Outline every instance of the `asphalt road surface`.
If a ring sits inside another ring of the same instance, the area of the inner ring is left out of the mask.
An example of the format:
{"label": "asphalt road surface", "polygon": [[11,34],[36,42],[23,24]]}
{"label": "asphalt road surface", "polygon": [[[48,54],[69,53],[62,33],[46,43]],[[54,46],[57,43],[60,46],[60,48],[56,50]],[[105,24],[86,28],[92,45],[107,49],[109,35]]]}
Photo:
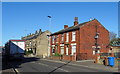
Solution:
{"label": "asphalt road surface", "polygon": [[[59,72],[106,72],[101,70],[91,68],[87,68],[82,66],[79,66],[71,65],[70,62],[65,63],[59,62],[57,62],[45,60],[38,58],[32,57],[34,58],[26,57],[28,58],[24,58],[21,62],[21,60],[13,60],[9,62],[7,66],[11,66],[6,69],[11,68],[9,69],[13,68],[15,72],[19,73],[20,74],[22,72],[46,72],[50,74],[50,73]],[[11,72],[13,71],[12,69]],[[4,69],[5,71],[5,68]]]}

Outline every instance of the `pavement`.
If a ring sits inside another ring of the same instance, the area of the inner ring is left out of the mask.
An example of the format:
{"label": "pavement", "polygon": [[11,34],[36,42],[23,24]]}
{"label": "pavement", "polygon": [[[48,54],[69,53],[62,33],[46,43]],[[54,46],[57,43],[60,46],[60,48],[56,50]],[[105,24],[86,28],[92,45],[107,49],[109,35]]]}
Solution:
{"label": "pavement", "polygon": [[[70,65],[78,66],[82,66],[83,67],[95,69],[108,71],[109,72],[118,72],[118,67],[117,66],[111,67],[112,66],[107,66],[100,64],[98,64],[94,63],[94,60],[87,60],[73,61],[69,61],[63,60],[59,60],[45,59],[41,59],[44,60],[56,62],[67,63],[68,61]],[[120,72],[120,71],[119,70],[119,72]]]}

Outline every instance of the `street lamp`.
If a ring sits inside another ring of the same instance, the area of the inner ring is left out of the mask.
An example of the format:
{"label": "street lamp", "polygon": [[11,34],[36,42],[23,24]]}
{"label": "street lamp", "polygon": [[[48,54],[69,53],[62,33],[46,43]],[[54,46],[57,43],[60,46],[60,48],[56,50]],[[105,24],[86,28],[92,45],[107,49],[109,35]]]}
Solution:
{"label": "street lamp", "polygon": [[49,19],[49,31],[50,31],[51,19],[52,17],[51,16],[47,16]]}
{"label": "street lamp", "polygon": [[[49,57],[50,54],[49,53],[51,48],[50,45],[50,35],[48,35],[48,40],[49,38],[48,42],[48,46],[49,45],[47,54]],[[47,16],[49,19],[49,31],[50,31],[51,19],[52,17],[51,16]]]}
{"label": "street lamp", "polygon": [[99,54],[98,50],[99,52],[98,48],[99,50],[98,46],[98,42],[99,34],[100,33],[96,32],[96,36],[94,37],[96,41],[95,46],[96,46],[95,50],[96,58],[95,60],[97,64],[99,60]]}
{"label": "street lamp", "polygon": [[98,53],[98,43],[99,33],[96,33],[96,36],[94,37],[96,42],[95,44],[97,53]]}

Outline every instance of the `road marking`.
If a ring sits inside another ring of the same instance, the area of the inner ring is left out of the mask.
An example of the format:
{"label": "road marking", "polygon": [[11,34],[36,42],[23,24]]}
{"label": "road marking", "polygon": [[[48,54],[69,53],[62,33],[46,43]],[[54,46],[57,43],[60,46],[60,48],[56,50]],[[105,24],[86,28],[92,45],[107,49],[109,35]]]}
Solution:
{"label": "road marking", "polygon": [[47,65],[42,63],[38,63],[38,64],[46,66],[49,66]]}
{"label": "road marking", "polygon": [[19,73],[18,69],[15,69],[18,74],[19,74]]}
{"label": "road marking", "polygon": [[82,65],[72,64],[68,64],[71,65],[77,66],[88,67],[89,69],[89,66]]}
{"label": "road marking", "polygon": [[63,63],[65,64],[65,62],[59,61],[52,60],[44,59],[40,59],[42,60],[51,61],[52,62]]}
{"label": "road marking", "polygon": [[[66,63],[61,61],[57,61],[45,59],[40,59],[43,60],[54,62],[61,63],[67,64]],[[69,65],[80,66],[90,68],[89,66],[81,65],[74,64],[68,63]]]}
{"label": "road marking", "polygon": [[32,62],[30,63],[34,63],[39,64],[45,66],[49,66],[46,64],[40,63]]}
{"label": "road marking", "polygon": [[[48,68],[49,65],[41,63],[31,62],[32,63],[41,64],[39,65],[47,66]],[[66,72],[70,72],[69,71],[65,70],[64,69],[52,66],[51,67],[60,69],[61,70]]]}
{"label": "road marking", "polygon": [[[57,61],[45,59],[40,59],[43,60],[54,62],[61,63],[67,64],[66,63],[61,61]],[[89,66],[80,65],[68,63],[70,65],[80,66],[84,67],[88,67]]]}
{"label": "road marking", "polygon": [[65,70],[61,68],[55,67],[53,68],[57,68],[63,71],[68,72],[70,71],[66,70]]}

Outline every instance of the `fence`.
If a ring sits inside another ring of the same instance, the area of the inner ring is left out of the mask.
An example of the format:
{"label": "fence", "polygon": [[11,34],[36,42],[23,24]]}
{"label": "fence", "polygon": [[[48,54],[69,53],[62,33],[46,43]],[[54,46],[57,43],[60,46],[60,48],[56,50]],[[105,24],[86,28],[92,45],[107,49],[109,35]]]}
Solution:
{"label": "fence", "polygon": [[114,53],[114,57],[116,58],[120,58],[120,52],[116,52],[118,53]]}

